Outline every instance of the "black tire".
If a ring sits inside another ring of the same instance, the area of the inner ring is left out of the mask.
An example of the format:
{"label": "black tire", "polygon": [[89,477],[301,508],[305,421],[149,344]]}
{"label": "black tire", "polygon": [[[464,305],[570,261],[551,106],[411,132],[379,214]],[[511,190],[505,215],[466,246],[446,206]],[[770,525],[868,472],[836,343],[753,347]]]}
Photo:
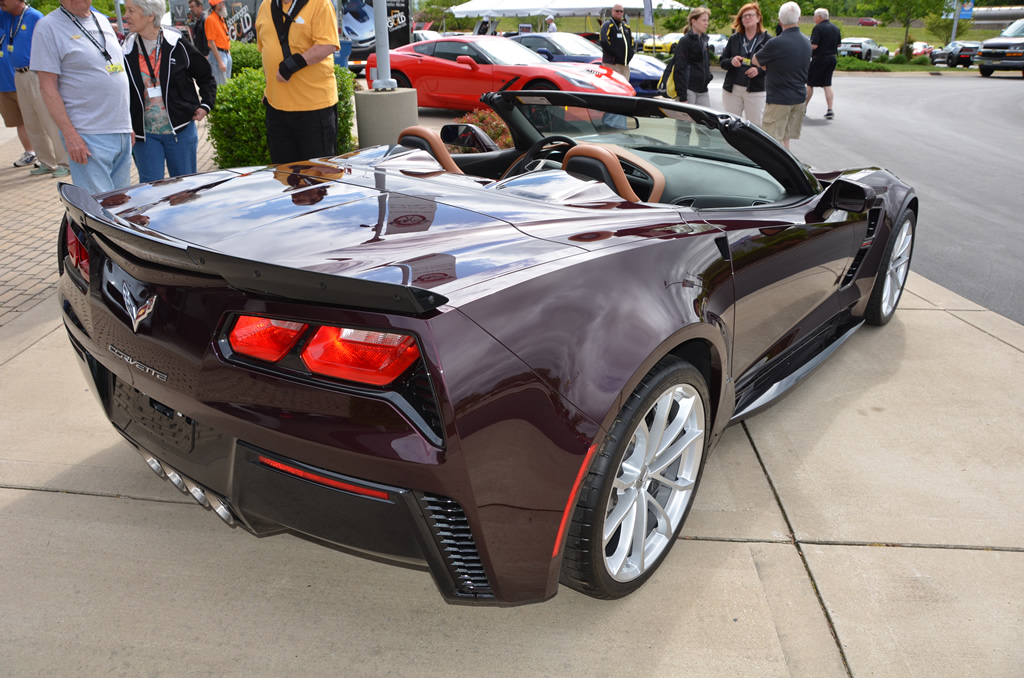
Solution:
{"label": "black tire", "polygon": [[[904,289],[909,270],[916,233],[916,215],[908,209],[904,209],[895,223],[883,253],[872,291],[865,312],[865,319],[868,324],[879,326],[887,324],[894,314]],[[902,271],[896,269],[902,266]]]}
{"label": "black tire", "polygon": [[[674,356],[665,356],[642,380],[627,400],[597,452],[586,477],[569,527],[561,573],[561,583],[595,598],[614,599],[628,595],[647,581],[665,559],[689,513],[702,475],[708,448],[710,420],[710,400],[707,386],[700,372],[689,363]],[[667,463],[664,455],[649,460],[642,441],[647,437],[636,435],[641,423],[651,424],[662,411],[670,422],[663,428],[671,437],[665,439],[659,436],[654,449],[689,438],[690,442],[682,446],[678,457]],[[650,564],[641,556],[639,571],[635,566],[633,531],[638,524],[644,528],[642,552],[652,551]],[[616,519],[606,547],[603,535],[608,518]],[[621,555],[623,559],[615,573],[608,565]],[[660,515],[651,508],[651,501],[658,503]],[[642,507],[629,498],[630,494],[643,502]],[[650,473],[657,463],[663,464],[660,470]],[[625,517],[613,518],[620,506],[618,513]]]}
{"label": "black tire", "polygon": [[869,62],[872,61],[872,54],[870,50],[864,52],[863,57],[864,60]]}
{"label": "black tire", "polygon": [[529,90],[542,90],[557,91],[560,89],[553,83],[546,80],[536,80],[531,82],[525,87],[522,89]]}
{"label": "black tire", "polygon": [[397,71],[392,71],[392,77],[396,82],[398,88],[412,88],[412,85],[410,81],[407,76],[402,73]]}
{"label": "black tire", "polygon": [[947,68],[957,68],[957,59],[951,53],[947,58]]}
{"label": "black tire", "polygon": [[982,77],[990,77],[994,71],[991,67],[979,66],[979,70]]}

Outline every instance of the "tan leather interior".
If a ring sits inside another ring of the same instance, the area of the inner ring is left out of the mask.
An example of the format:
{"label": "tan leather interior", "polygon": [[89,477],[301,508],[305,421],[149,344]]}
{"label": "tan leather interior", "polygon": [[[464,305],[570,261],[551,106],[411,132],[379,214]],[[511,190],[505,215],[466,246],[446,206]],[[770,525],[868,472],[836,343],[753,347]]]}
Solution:
{"label": "tan leather interior", "polygon": [[653,185],[651,193],[645,202],[655,203],[660,201],[664,192],[665,184],[665,177],[663,173],[649,162],[638,156],[627,149],[620,146],[614,146],[610,147],[606,146],[609,150],[622,159],[627,161],[640,169],[644,172],[652,179]]}
{"label": "tan leather interior", "polygon": [[[574,158],[587,158],[598,161],[604,165],[612,182],[611,188],[621,197],[627,201],[636,203],[641,201],[630,185],[616,155],[605,148],[589,144],[575,146],[568,151],[563,160],[562,169],[569,172],[573,172]],[[587,171],[579,172],[587,176],[591,176]]]}
{"label": "tan leather interior", "polygon": [[[417,125],[405,128],[399,135],[398,143],[405,146],[428,151],[447,172],[462,174],[462,170],[457,166],[437,132],[424,126]],[[404,138],[413,137],[423,141],[428,148],[423,148],[419,143],[403,143]]]}

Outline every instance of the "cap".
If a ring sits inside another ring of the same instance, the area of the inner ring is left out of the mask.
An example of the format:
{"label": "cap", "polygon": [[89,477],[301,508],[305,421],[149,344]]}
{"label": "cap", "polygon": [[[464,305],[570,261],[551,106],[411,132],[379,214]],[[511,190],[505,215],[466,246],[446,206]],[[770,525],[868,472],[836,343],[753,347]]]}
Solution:
{"label": "cap", "polygon": [[546,20],[554,21],[555,19],[556,18],[552,15],[548,15],[546,18]]}
{"label": "cap", "polygon": [[222,3],[225,0],[209,0],[209,5],[212,7]]}

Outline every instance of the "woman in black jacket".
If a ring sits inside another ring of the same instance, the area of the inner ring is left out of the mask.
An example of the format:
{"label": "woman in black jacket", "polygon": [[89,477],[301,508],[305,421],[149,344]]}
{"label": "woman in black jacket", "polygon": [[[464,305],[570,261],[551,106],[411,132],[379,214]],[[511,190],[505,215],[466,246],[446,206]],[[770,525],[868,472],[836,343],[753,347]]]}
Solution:
{"label": "woman in black jacket", "polygon": [[745,118],[751,123],[761,127],[766,98],[765,85],[766,71],[751,64],[751,56],[763,47],[772,38],[764,29],[759,5],[755,2],[746,4],[741,8],[733,21],[734,34],[730,38],[721,55],[720,64],[726,73],[723,89],[723,107],[725,111]]}
{"label": "woman in black jacket", "polygon": [[710,97],[708,91],[708,85],[712,79],[708,46],[707,30],[709,25],[710,13],[706,7],[692,8],[688,16],[688,24],[682,37],[675,46],[673,60],[673,74],[677,95],[677,100],[700,106],[710,107]]}
{"label": "woman in black jacket", "polygon": [[124,61],[130,80],[130,109],[135,140],[133,152],[141,183],[163,179],[165,162],[170,177],[196,173],[198,137],[195,122],[202,120],[214,106],[217,87],[208,61],[175,28],[161,28],[160,20],[165,10],[164,0],[126,0],[125,24],[131,29],[123,45]]}

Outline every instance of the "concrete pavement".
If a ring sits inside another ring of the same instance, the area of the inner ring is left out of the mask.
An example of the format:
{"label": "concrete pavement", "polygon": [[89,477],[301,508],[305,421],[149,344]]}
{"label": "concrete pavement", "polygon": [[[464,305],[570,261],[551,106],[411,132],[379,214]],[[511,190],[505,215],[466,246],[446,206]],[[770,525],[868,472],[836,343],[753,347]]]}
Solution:
{"label": "concrete pavement", "polygon": [[[900,308],[888,327],[863,329],[788,399],[729,431],[710,458],[694,510],[667,562],[639,593],[620,601],[598,602],[564,588],[548,603],[512,609],[451,607],[442,602],[427,572],[381,564],[286,535],[258,539],[224,524],[154,475],[104,420],[69,348],[52,292],[55,227],[61,211],[53,204],[53,179],[24,177],[11,167],[18,141],[0,142],[2,289],[26,297],[0,318],[0,577],[0,676],[189,675],[258,676],[613,676],[1024,676],[1024,410],[1024,328],[912,273]],[[45,287],[16,287],[31,274]]]}

